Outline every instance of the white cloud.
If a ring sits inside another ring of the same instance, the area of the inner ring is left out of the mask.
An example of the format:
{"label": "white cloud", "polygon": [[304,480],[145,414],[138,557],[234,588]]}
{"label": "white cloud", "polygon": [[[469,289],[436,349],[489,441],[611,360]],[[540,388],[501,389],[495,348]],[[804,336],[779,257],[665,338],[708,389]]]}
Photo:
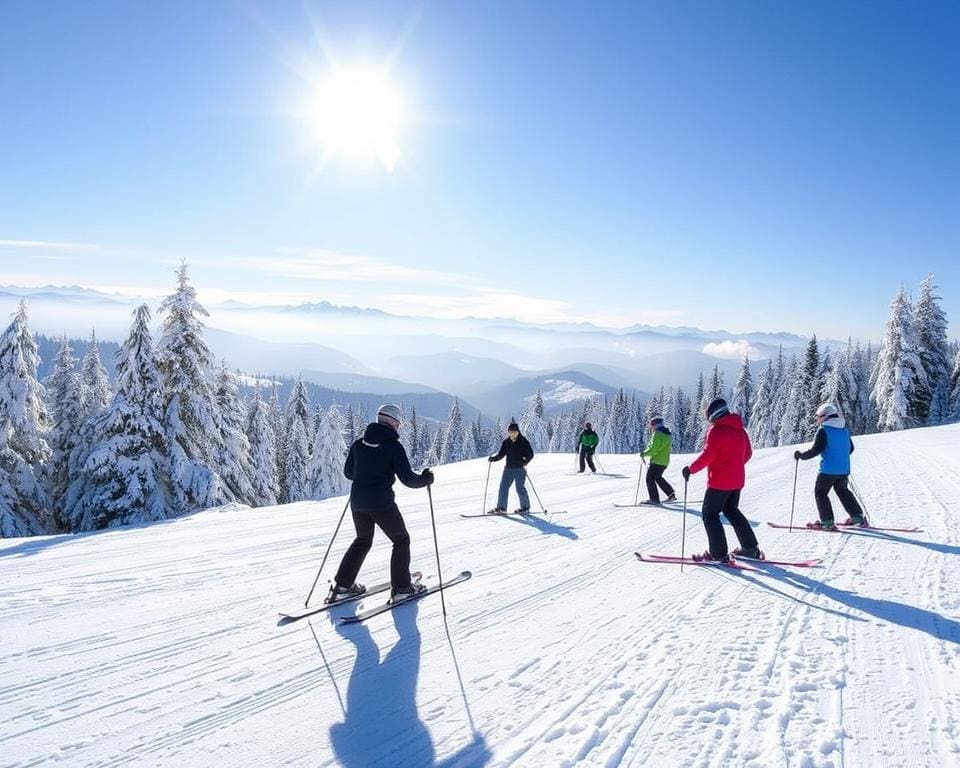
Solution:
{"label": "white cloud", "polygon": [[10,248],[25,249],[60,250],[81,250],[85,251],[98,250],[99,246],[87,243],[46,241],[34,240],[0,240],[0,247]]}
{"label": "white cloud", "polygon": [[759,357],[761,353],[753,347],[745,340],[727,340],[720,342],[711,342],[705,345],[702,351],[706,354],[714,357],[726,359],[741,359],[746,353],[754,358]]}

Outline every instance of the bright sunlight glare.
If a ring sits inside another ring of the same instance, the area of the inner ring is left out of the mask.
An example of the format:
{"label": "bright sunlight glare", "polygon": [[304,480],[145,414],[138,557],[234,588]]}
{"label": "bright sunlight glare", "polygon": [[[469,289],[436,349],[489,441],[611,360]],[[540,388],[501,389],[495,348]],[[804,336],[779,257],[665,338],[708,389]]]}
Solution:
{"label": "bright sunlight glare", "polygon": [[338,156],[347,161],[360,162],[378,159],[388,172],[392,172],[400,158],[397,137],[401,121],[402,106],[399,92],[386,78],[383,73],[373,69],[338,69],[320,81],[316,93],[316,125],[326,156]]}

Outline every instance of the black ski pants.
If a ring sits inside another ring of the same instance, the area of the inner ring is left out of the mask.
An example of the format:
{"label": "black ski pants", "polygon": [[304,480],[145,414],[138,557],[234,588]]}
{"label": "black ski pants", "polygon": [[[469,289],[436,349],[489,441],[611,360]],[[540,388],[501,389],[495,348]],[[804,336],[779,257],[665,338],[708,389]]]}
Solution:
{"label": "black ski pants", "polygon": [[646,484],[650,500],[655,503],[659,503],[660,499],[658,489],[662,490],[668,497],[675,494],[674,489],[662,476],[667,467],[653,463],[650,463],[647,470],[646,477]]}
{"label": "black ski pants", "polygon": [[579,471],[582,472],[585,470],[585,463],[588,464],[592,472],[596,472],[596,468],[594,464],[593,457],[596,449],[594,448],[581,447],[579,453]]}
{"label": "black ski pants", "polygon": [[335,577],[336,584],[344,588],[354,584],[361,567],[372,545],[375,526],[379,527],[393,543],[391,562],[391,582],[394,589],[408,588],[411,584],[410,573],[410,538],[399,510],[395,503],[387,508],[375,511],[351,509],[356,532],[356,537],[345,554]]}
{"label": "black ski pants", "polygon": [[707,488],[702,505],[702,520],[707,534],[710,554],[713,559],[724,559],[729,553],[727,541],[720,517],[721,512],[733,526],[741,547],[747,549],[758,547],[758,542],[751,526],[739,508],[741,490],[722,490]]}
{"label": "black ski pants", "polygon": [[830,489],[834,490],[848,516],[863,515],[863,510],[848,485],[849,475],[819,474],[816,479],[814,493],[820,521],[823,523],[835,521],[831,502],[828,496]]}

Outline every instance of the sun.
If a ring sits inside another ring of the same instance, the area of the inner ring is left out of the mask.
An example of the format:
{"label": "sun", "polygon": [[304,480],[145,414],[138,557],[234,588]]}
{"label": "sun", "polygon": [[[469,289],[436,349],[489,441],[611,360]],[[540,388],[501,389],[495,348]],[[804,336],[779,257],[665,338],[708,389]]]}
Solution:
{"label": "sun", "polygon": [[346,161],[362,163],[377,160],[388,172],[392,172],[400,159],[398,136],[402,120],[402,103],[398,89],[389,81],[384,73],[373,68],[340,68],[319,80],[314,95],[314,125],[326,156],[337,156]]}

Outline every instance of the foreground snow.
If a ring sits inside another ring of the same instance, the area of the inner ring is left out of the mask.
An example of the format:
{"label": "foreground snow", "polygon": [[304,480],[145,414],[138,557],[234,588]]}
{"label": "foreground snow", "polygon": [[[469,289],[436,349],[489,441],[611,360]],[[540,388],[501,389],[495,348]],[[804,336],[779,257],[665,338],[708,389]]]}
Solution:
{"label": "foreground snow", "polygon": [[[533,482],[548,509],[569,511],[546,519],[460,519],[459,512],[480,510],[486,464],[476,461],[440,468],[434,492],[444,572],[472,569],[474,579],[447,592],[449,640],[437,596],[361,626],[338,628],[327,615],[278,627],[276,610],[302,600],[343,507],[343,499],[253,510],[217,509],[178,521],[100,534],[0,541],[0,765],[321,766],[847,766],[945,766],[960,761],[960,511],[960,427],[860,438],[854,474],[876,523],[923,526],[913,535],[791,533],[759,527],[760,542],[772,557],[823,556],[824,568],[770,569],[768,576],[637,563],[633,550],[677,552],[681,517],[677,511],[612,509],[611,502],[632,500],[636,482],[634,457],[600,456],[609,476],[572,476],[573,456],[540,456],[531,467]],[[742,509],[757,523],[788,518],[793,468],[790,448],[757,452]],[[426,493],[406,490],[399,495],[414,541],[414,565],[433,576],[435,568]],[[800,471],[797,519],[811,519],[814,461]],[[388,543],[378,539],[362,577],[379,582],[387,571]],[[697,516],[688,517],[688,552],[706,545]],[[333,549],[336,560],[350,541],[346,527]],[[702,497],[703,477],[691,482],[691,499]],[[667,475],[679,481],[679,459]]]}

